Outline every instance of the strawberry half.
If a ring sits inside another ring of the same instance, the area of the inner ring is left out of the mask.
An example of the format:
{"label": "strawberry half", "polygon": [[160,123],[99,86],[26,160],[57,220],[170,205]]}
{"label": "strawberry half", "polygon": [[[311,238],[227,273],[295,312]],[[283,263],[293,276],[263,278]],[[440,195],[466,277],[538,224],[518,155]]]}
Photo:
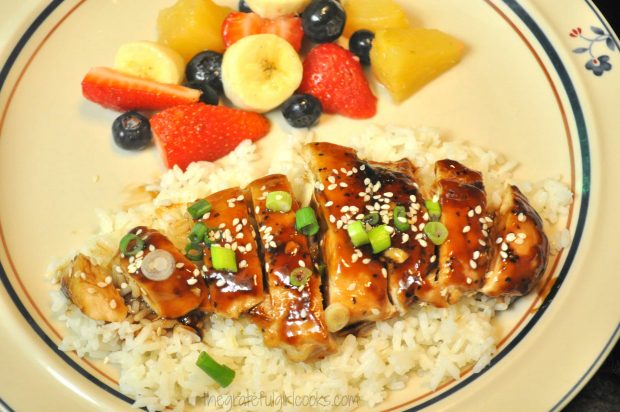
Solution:
{"label": "strawberry half", "polygon": [[184,169],[193,161],[213,161],[227,154],[236,148],[243,140],[248,139],[255,141],[266,135],[270,129],[269,121],[263,116],[257,113],[239,110],[222,106],[214,106],[201,103],[177,106],[162,111],[152,116],[150,120],[152,130],[163,155],[167,167],[172,168],[175,164]]}
{"label": "strawberry half", "polygon": [[338,114],[353,118],[370,118],[376,114],[377,99],[371,90],[360,63],[351,52],[333,43],[325,43],[314,47],[308,54],[303,63],[303,78],[299,88],[299,92],[313,95],[321,102],[324,112]]}
{"label": "strawberry half", "polygon": [[258,34],[271,33],[283,38],[289,42],[298,52],[301,48],[303,36],[304,35],[301,18],[293,16],[285,16],[272,19],[263,18],[255,13],[231,12],[224,21],[222,27],[222,34],[226,47],[228,47],[240,39],[247,36]]}
{"label": "strawberry half", "polygon": [[82,81],[82,93],[85,98],[104,107],[119,111],[138,110],[155,111],[178,105],[194,103],[199,100],[201,91],[173,84],[165,84],[122,73],[113,69],[102,67],[91,68]]}

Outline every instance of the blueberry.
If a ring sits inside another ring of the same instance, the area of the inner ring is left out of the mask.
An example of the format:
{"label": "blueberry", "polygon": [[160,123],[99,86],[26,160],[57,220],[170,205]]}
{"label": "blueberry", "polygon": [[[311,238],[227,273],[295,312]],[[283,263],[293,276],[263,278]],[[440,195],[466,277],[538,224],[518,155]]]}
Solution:
{"label": "blueberry", "polygon": [[291,127],[300,128],[307,128],[313,126],[319,118],[322,112],[322,106],[319,100],[313,96],[308,94],[295,94],[285,101],[282,107],[282,112],[285,119]]}
{"label": "blueberry", "polygon": [[185,82],[184,86],[195,89],[200,90],[202,93],[200,97],[200,101],[206,104],[211,105],[218,105],[219,101],[219,97],[217,92],[210,86],[209,86],[207,82],[203,81],[193,81],[189,82]]}
{"label": "blueberry", "polygon": [[345,25],[346,17],[345,11],[339,2],[335,0],[313,0],[302,13],[302,24],[305,36],[314,42],[321,43],[332,42],[341,36]]}
{"label": "blueberry", "polygon": [[370,31],[361,29],[353,33],[349,40],[349,50],[354,54],[359,57],[361,63],[365,65],[370,65],[370,58],[369,54],[372,46],[372,42],[374,38],[374,33]]}
{"label": "blueberry", "polygon": [[140,150],[148,146],[152,138],[152,134],[149,120],[144,116],[134,111],[130,111],[123,114],[116,118],[112,126],[112,132],[115,143],[120,147],[127,150]]}
{"label": "blueberry", "polygon": [[244,0],[240,0],[238,5],[238,9],[240,12],[247,13],[251,13],[252,11],[250,7],[248,6]]}
{"label": "blueberry", "polygon": [[192,82],[196,81],[205,82],[218,93],[223,93],[223,89],[221,77],[222,54],[212,51],[203,51],[194,56],[186,66],[186,78],[188,82]]}

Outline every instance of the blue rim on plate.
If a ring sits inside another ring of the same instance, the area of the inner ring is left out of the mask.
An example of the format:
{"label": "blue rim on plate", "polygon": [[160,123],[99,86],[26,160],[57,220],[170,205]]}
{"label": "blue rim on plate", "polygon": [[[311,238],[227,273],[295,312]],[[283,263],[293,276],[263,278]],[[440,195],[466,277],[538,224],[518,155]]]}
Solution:
{"label": "blue rim on plate", "polygon": [[[501,0],[521,21],[527,27],[544,51],[560,79],[563,90],[568,98],[577,130],[581,160],[582,189],[580,207],[572,243],[555,283],[537,311],[519,333],[497,354],[493,357],[489,365],[478,373],[472,374],[457,383],[449,389],[409,409],[411,411],[417,411],[434,404],[458,391],[472,382],[499,363],[528,333],[541,318],[549,307],[568,274],[579,246],[586,222],[590,198],[590,186],[591,168],[588,130],[578,95],[565,67],[556,51],[542,29],[517,0]],[[0,278],[4,287],[15,305],[25,320],[50,349],[76,371],[103,390],[128,403],[133,403],[133,400],[103,382],[86,370],[58,347],[36,322],[20,299],[0,263]],[[0,73],[0,90],[2,89],[10,72],[18,57],[32,36],[46,19],[62,4],[65,0],[52,0],[30,25],[12,50]],[[553,406],[552,410],[556,409],[569,399],[585,380],[602,361],[603,356],[610,348],[620,332],[619,326],[591,365],[573,387]],[[595,13],[604,26],[604,21],[599,17],[595,7],[585,0],[588,5]]]}

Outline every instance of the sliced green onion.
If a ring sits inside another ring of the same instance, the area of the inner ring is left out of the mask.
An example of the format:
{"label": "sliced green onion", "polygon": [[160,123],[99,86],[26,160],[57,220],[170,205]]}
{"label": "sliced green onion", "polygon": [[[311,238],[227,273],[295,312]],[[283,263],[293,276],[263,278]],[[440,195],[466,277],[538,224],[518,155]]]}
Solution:
{"label": "sliced green onion", "polygon": [[408,222],[405,207],[401,206],[396,206],[393,210],[393,217],[394,225],[399,231],[403,232],[409,230],[411,226]]}
{"label": "sliced green onion", "polygon": [[358,247],[362,245],[368,244],[370,241],[368,234],[366,231],[363,223],[359,221],[354,221],[348,224],[347,231],[352,242],[355,247]]}
{"label": "sliced green onion", "polygon": [[195,243],[191,242],[186,245],[185,250],[185,254],[187,258],[193,261],[201,261],[203,258],[204,254],[204,250],[203,246],[198,243]]}
{"label": "sliced green onion", "polygon": [[363,219],[363,221],[367,223],[372,226],[373,226],[377,225],[380,221],[380,217],[379,213],[375,212],[371,212],[371,213],[366,214]]}
{"label": "sliced green onion", "polygon": [[266,206],[270,211],[279,212],[287,212],[291,210],[292,204],[292,198],[290,193],[283,191],[276,191],[268,193],[266,200]]}
{"label": "sliced green onion", "polygon": [[305,267],[296,267],[290,274],[290,283],[292,286],[301,287],[305,286],[308,282],[312,274],[311,270]]}
{"label": "sliced green onion", "polygon": [[304,207],[297,210],[296,215],[296,229],[300,232],[307,236],[312,236],[319,232],[319,226],[314,210],[310,207]]}
{"label": "sliced green onion", "polygon": [[226,387],[231,384],[235,377],[236,372],[225,365],[220,364],[208,355],[205,351],[201,351],[197,360],[196,365],[201,369],[222,387]]}
{"label": "sliced green onion", "polygon": [[208,201],[204,199],[200,199],[187,208],[189,213],[193,219],[198,219],[203,217],[207,213],[211,211],[212,205]]}
{"label": "sliced green onion", "polygon": [[203,223],[201,222],[197,222],[192,229],[189,235],[189,239],[191,243],[199,243],[203,241],[206,234],[207,234],[208,230],[207,226]]}
{"label": "sliced green onion", "polygon": [[425,202],[425,206],[428,212],[431,219],[432,220],[437,220],[440,218],[441,214],[441,207],[439,203],[435,201],[431,200],[426,200]]}
{"label": "sliced green onion", "polygon": [[428,238],[436,245],[440,245],[444,243],[448,236],[448,231],[445,225],[440,222],[433,221],[425,224],[424,231]]}
{"label": "sliced green onion", "polygon": [[236,272],[238,271],[235,253],[233,250],[222,247],[218,245],[212,245],[210,249],[211,253],[211,258],[213,267],[217,270],[227,270],[232,272]]}
{"label": "sliced green onion", "polygon": [[119,248],[122,254],[126,256],[133,256],[144,249],[144,243],[143,239],[136,235],[131,233],[127,233],[121,240],[120,243]]}
{"label": "sliced green onion", "polygon": [[372,229],[368,234],[369,241],[372,247],[373,253],[379,253],[387,249],[391,246],[391,239],[390,234],[386,229],[385,225],[381,225]]}

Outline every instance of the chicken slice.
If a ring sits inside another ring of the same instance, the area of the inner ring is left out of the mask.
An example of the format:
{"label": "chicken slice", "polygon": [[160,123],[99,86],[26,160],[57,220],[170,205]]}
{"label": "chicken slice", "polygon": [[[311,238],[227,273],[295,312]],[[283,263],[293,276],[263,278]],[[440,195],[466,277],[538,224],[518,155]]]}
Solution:
{"label": "chicken slice", "polygon": [[338,307],[347,326],[361,322],[387,319],[394,314],[395,310],[388,298],[387,287],[387,269],[368,246],[358,248],[354,247],[347,232],[348,223],[362,217],[370,210],[366,208],[372,204],[370,197],[366,200],[367,188],[380,190],[381,181],[371,181],[366,172],[367,164],[360,160],[352,149],[328,143],[311,143],[306,146],[311,169],[316,179],[314,198],[319,216],[323,222],[323,233],[321,243],[322,254],[326,267],[327,283],[326,291],[328,304],[326,312]]}
{"label": "chicken slice", "polygon": [[486,276],[481,292],[492,297],[505,296],[518,296],[527,294],[538,281],[544,272],[547,265],[549,250],[548,240],[543,230],[543,223],[537,212],[532,208],[527,199],[516,186],[510,186],[503,198],[495,228],[496,239],[493,243],[495,249],[489,271]]}
{"label": "chicken slice", "polygon": [[226,270],[218,270],[213,267],[209,247],[205,248],[203,273],[209,289],[209,299],[205,299],[201,305],[201,309],[208,312],[216,313],[229,318],[237,318],[243,313],[262,302],[264,298],[262,269],[255,238],[256,234],[251,223],[244,192],[239,188],[230,188],[210,195],[206,199],[211,205],[211,211],[200,220],[209,228],[209,236],[213,244],[232,249],[234,251],[237,264],[237,272]]}
{"label": "chicken slice", "polygon": [[90,260],[80,253],[73,260],[71,269],[61,277],[61,288],[64,294],[87,316],[95,320],[100,320],[108,322],[120,322],[126,318],[128,311],[124,301],[115,287],[111,282],[112,277],[101,267],[90,262]]}
{"label": "chicken slice", "polygon": [[[128,232],[137,236],[144,241],[144,248],[134,256],[125,256],[120,253],[119,264],[128,280],[138,286],[145,301],[158,316],[168,318],[178,318],[190,312],[198,307],[208,294],[199,269],[183,254],[177,249],[167,237],[157,231],[140,225]],[[171,271],[170,275],[162,280],[153,280],[145,275],[146,268],[142,266],[145,261],[156,270]],[[149,254],[157,252],[157,258],[150,262]]]}
{"label": "chicken slice", "polygon": [[[293,194],[289,181],[282,175],[270,175],[252,182],[248,187],[251,193],[256,222],[259,228],[259,235],[264,255],[266,278],[270,296],[251,312],[254,321],[263,329],[265,342],[269,346],[282,348],[290,359],[296,361],[309,361],[320,358],[333,351],[334,347],[326,326],[322,297],[320,289],[321,277],[312,260],[310,249],[306,236],[296,230],[296,212],[299,208],[297,201],[293,198],[291,210],[287,212],[271,211],[266,207],[266,198],[269,192],[281,191]],[[301,267],[312,272],[306,283],[299,285],[291,285],[291,272]]]}
{"label": "chicken slice", "polygon": [[448,236],[446,240],[439,248],[439,267],[437,275],[437,286],[448,304],[455,304],[463,294],[474,293],[482,286],[488,265],[489,256],[489,231],[493,220],[487,212],[486,197],[481,174],[468,168],[454,160],[440,160],[435,164],[436,183],[441,211],[440,221],[444,224],[448,231]]}
{"label": "chicken slice", "polygon": [[396,229],[391,239],[392,244],[391,248],[384,252],[383,256],[387,265],[389,294],[393,304],[402,315],[414,301],[417,294],[424,297],[425,301],[435,302],[436,296],[425,291],[431,287],[427,283],[427,277],[437,266],[434,244],[427,238],[423,231],[424,225],[429,219],[419,188],[414,178],[415,168],[409,160],[404,159],[397,162],[385,163],[370,162],[364,169],[371,182],[382,181],[380,191],[371,197],[373,203],[378,200],[383,205],[389,205],[388,213],[381,215],[382,223],[395,226],[393,211],[396,206],[401,206],[405,208],[406,216],[400,218],[402,223],[406,223],[411,227],[402,231]]}

